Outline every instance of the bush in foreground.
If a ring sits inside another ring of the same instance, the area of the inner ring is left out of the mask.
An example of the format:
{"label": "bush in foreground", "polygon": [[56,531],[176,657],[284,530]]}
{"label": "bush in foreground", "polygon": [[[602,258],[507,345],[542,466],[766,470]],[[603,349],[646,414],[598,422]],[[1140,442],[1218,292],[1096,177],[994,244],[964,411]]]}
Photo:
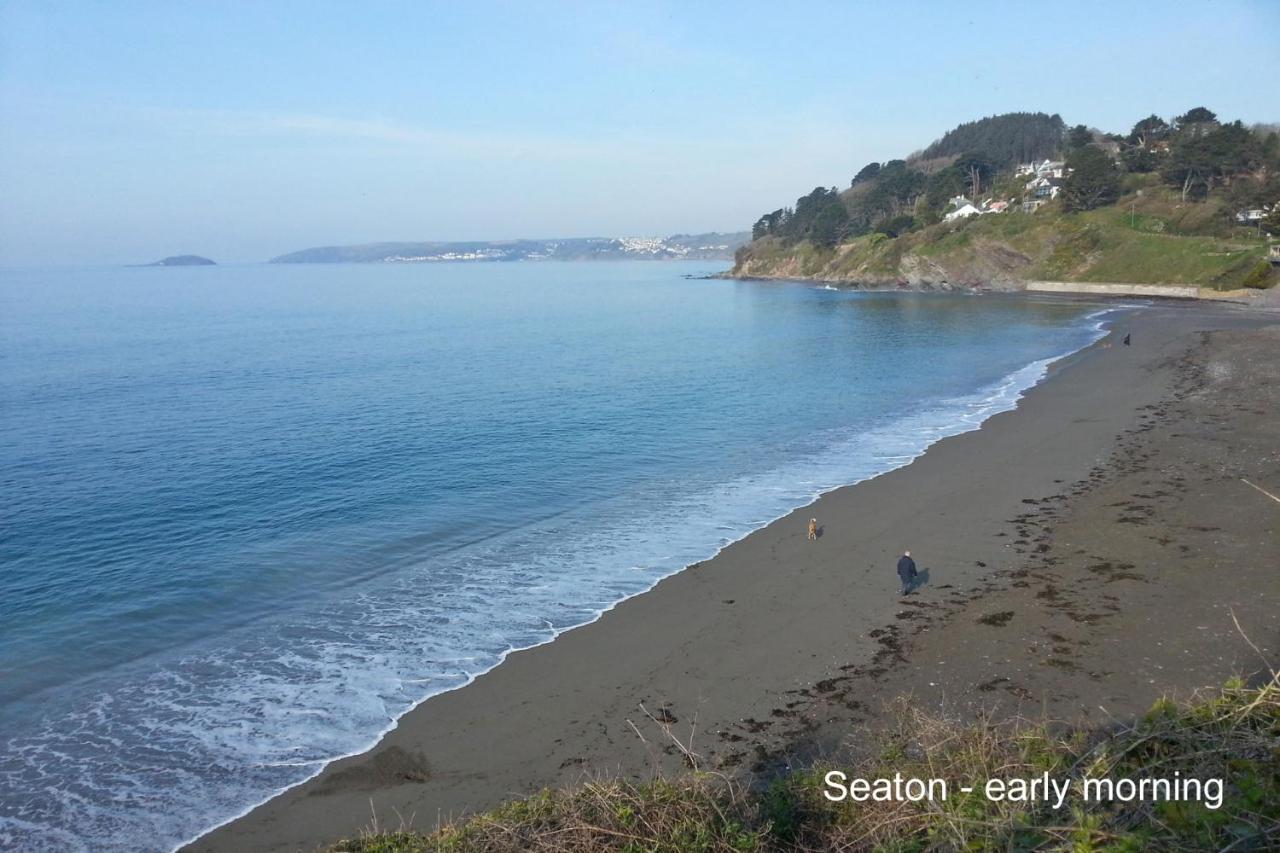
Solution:
{"label": "bush in foreground", "polygon": [[[900,728],[883,735],[879,757],[839,768],[851,778],[907,777],[948,779],[953,791],[945,802],[830,802],[823,796],[825,766],[797,772],[749,790],[719,776],[694,773],[678,779],[636,784],[621,780],[593,781],[568,790],[550,790],[446,826],[433,833],[372,833],[331,847],[331,853],[467,853],[483,851],[667,851],[1034,850],[1280,850],[1280,684],[1275,680],[1261,689],[1247,689],[1239,682],[1189,703],[1160,702],[1134,726],[1099,732],[1020,723],[956,723],[903,707]],[[1175,778],[1224,779],[1222,806],[1216,810],[1195,802],[1083,802],[1078,795],[1082,778]],[[981,792],[986,779],[1029,779],[1047,772],[1055,779],[1072,779],[1072,793],[1060,811],[1048,804],[989,801]],[[975,788],[968,796],[953,790],[961,783]]]}

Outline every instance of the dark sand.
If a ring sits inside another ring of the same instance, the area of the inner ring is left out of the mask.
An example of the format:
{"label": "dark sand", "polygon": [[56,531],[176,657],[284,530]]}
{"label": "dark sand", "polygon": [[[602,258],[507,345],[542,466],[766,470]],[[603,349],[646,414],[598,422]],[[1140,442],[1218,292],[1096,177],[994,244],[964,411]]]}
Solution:
{"label": "dark sand", "polygon": [[[1280,504],[1241,482],[1242,476],[1280,495],[1280,428],[1268,413],[1280,409],[1280,327],[1256,330],[1274,320],[1223,306],[1169,304],[1122,319],[1109,339],[1063,362],[1011,412],[994,416],[978,431],[943,440],[906,468],[829,494],[548,645],[519,653],[463,689],[432,698],[409,714],[369,753],[333,763],[324,773],[190,845],[200,851],[312,850],[367,827],[431,829],[441,817],[482,809],[548,785],[572,784],[586,773],[641,776],[683,766],[670,733],[694,750],[704,768],[760,770],[857,745],[857,732],[875,724],[887,701],[908,692],[924,705],[964,714],[995,706],[998,712],[1097,722],[1139,713],[1163,693],[1184,693],[1263,666],[1232,623],[1232,611],[1256,644],[1275,660],[1280,643]],[[916,594],[900,600],[893,564],[908,546],[928,579]],[[815,515],[824,529],[819,541],[806,541],[806,520]],[[1118,343],[1132,329],[1134,347]]]}

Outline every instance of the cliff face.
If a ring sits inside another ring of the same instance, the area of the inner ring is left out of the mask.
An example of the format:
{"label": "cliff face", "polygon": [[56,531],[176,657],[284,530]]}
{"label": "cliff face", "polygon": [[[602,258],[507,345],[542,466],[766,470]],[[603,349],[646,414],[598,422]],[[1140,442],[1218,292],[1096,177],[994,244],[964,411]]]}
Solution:
{"label": "cliff face", "polygon": [[874,286],[907,286],[919,289],[951,290],[977,288],[1001,290],[1020,289],[1026,281],[1037,277],[1029,272],[1036,266],[1036,259],[1002,241],[984,239],[944,250],[904,238],[891,239],[881,235],[872,235],[826,250],[808,245],[788,247],[755,245],[739,254],[732,275],[747,278],[804,279]]}

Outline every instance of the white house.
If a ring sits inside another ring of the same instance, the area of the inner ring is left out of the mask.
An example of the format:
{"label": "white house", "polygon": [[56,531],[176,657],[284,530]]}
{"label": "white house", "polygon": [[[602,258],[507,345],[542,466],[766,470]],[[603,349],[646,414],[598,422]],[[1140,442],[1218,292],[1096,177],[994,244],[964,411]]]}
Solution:
{"label": "white house", "polygon": [[1063,178],[1067,170],[1063,161],[1051,161],[1046,159],[1036,166],[1035,173],[1038,177],[1059,179]]}
{"label": "white house", "polygon": [[980,211],[970,203],[966,203],[944,216],[944,221],[951,222],[970,217],[971,216],[980,214]]}
{"label": "white house", "polygon": [[1249,209],[1240,211],[1235,214],[1235,219],[1239,224],[1248,225],[1255,225],[1266,216],[1266,209]]}
{"label": "white house", "polygon": [[1055,199],[1060,191],[1060,186],[1048,177],[1039,177],[1034,180],[1027,183],[1025,187],[1026,191],[1036,198],[1043,199]]}

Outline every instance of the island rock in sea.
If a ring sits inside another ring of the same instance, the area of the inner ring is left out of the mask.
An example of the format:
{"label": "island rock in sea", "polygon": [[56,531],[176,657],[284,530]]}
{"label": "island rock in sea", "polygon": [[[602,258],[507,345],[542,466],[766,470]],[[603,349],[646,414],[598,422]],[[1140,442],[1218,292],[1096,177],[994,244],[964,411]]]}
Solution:
{"label": "island rock in sea", "polygon": [[177,256],[170,256],[149,265],[151,266],[192,266],[215,265],[215,261],[196,255],[181,255]]}

